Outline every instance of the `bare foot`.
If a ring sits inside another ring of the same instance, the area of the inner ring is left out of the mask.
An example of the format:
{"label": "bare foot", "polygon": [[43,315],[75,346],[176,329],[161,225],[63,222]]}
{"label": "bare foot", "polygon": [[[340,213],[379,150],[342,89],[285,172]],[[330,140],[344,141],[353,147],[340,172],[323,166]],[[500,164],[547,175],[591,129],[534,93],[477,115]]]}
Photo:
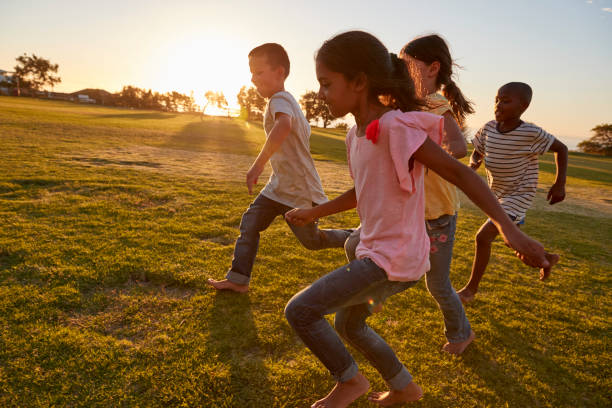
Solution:
{"label": "bare foot", "polygon": [[551,272],[553,266],[558,263],[560,259],[559,255],[555,254],[551,254],[547,253],[545,256],[550,265],[546,268],[540,268],[540,280],[543,281],[547,279],[550,276]]}
{"label": "bare foot", "polygon": [[384,392],[377,392],[371,393],[369,397],[368,396],[369,401],[383,406],[389,406],[397,404],[416,401],[422,398],[423,394],[423,391],[420,386],[413,382],[412,382],[400,390],[392,390]]}
{"label": "bare foot", "polygon": [[454,343],[447,342],[441,349],[451,354],[458,355],[462,354],[467,347],[475,338],[475,334],[472,329],[468,338],[462,342]]}
{"label": "bare foot", "polygon": [[209,285],[218,290],[228,290],[240,293],[244,293],[248,292],[249,286],[247,285],[240,285],[232,282],[226,279],[218,281],[212,279],[208,279],[207,282]]}
{"label": "bare foot", "polygon": [[475,299],[476,292],[472,292],[471,290],[466,287],[464,287],[464,288],[458,291],[457,294],[463,304],[467,304],[471,302]]}
{"label": "bare foot", "polygon": [[341,408],[346,407],[368,391],[370,385],[368,380],[360,373],[359,373],[346,382],[338,382],[327,396],[311,405],[311,408]]}

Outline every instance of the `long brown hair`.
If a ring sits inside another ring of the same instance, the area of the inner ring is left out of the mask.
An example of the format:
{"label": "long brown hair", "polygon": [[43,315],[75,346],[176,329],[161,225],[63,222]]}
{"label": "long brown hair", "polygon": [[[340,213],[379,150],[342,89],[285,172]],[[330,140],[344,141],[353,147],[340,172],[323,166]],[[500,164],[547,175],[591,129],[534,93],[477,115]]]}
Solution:
{"label": "long brown hair", "polygon": [[442,93],[449,101],[453,113],[459,125],[463,126],[467,115],[474,113],[473,103],[467,99],[465,97],[452,78],[453,74],[452,68],[454,64],[448,47],[445,41],[439,35],[433,34],[416,38],[404,46],[401,51],[400,55],[407,55],[428,64],[438,61],[440,65],[440,69],[436,81],[437,89],[442,89]]}
{"label": "long brown hair", "polygon": [[368,97],[374,101],[384,100],[386,105],[404,112],[423,109],[424,104],[416,95],[414,83],[403,61],[396,54],[390,54],[385,46],[374,35],[361,31],[350,31],[335,36],[324,42],[316,54],[316,60],[322,63],[330,70],[343,74],[347,79],[352,80],[362,72],[368,80]]}

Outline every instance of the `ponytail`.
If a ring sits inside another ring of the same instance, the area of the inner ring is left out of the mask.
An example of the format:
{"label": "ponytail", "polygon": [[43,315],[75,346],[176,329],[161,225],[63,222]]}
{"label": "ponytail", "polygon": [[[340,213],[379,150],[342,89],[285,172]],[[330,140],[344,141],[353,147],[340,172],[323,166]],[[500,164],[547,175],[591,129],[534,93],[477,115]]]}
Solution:
{"label": "ponytail", "polygon": [[448,100],[451,106],[451,109],[460,127],[463,127],[465,122],[466,116],[475,112],[473,107],[473,103],[465,98],[462,92],[452,79],[449,79],[448,83],[443,86],[442,93]]}
{"label": "ponytail", "polygon": [[436,81],[437,89],[442,88],[442,93],[449,101],[453,113],[459,125],[463,126],[467,115],[474,113],[473,103],[464,97],[461,91],[452,79],[453,73],[452,68],[454,64],[451,57],[450,52],[446,43],[440,36],[433,34],[414,39],[402,48],[401,55],[406,55],[428,64],[438,61],[440,65],[440,69]]}
{"label": "ponytail", "polygon": [[362,73],[366,76],[368,84],[368,97],[373,101],[404,112],[422,109],[426,105],[416,96],[414,83],[403,61],[396,54],[390,54],[386,48],[377,38],[370,34],[362,31],[350,31],[338,35],[326,41],[317,52],[316,59],[333,71],[343,74],[347,79],[352,80]]}
{"label": "ponytail", "polygon": [[393,53],[389,53],[389,57],[392,69],[391,74],[388,79],[378,81],[378,86],[374,85],[372,88],[373,93],[378,97],[383,99],[384,104],[394,109],[398,109],[404,112],[422,110],[426,103],[416,96],[415,86],[413,81],[403,60]]}

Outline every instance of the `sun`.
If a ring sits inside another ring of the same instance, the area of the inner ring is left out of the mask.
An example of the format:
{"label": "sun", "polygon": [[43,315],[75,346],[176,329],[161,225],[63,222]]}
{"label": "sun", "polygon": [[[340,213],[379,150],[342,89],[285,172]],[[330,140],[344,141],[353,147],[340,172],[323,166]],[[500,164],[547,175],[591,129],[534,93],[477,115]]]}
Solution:
{"label": "sun", "polygon": [[[197,104],[203,107],[206,103],[205,92],[209,90],[224,93],[230,108],[234,109],[238,108],[236,96],[241,86],[250,84],[250,75],[248,65],[248,46],[241,41],[223,36],[210,35],[200,38],[184,38],[163,46],[164,52],[158,52],[156,60],[158,65],[156,82],[160,90],[165,92],[174,90],[189,95],[192,91]],[[221,114],[210,105],[205,112],[209,114]]]}

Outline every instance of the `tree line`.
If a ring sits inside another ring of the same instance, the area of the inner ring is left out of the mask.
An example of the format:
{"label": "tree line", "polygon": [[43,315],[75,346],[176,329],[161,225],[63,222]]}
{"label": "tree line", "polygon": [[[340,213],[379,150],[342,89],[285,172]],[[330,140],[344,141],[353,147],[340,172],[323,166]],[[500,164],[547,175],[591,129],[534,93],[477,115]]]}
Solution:
{"label": "tree line", "polygon": [[[155,92],[128,85],[123,87],[121,91],[113,94],[94,89],[102,98],[105,105],[172,112],[204,112],[208,106],[215,106],[229,111],[227,100],[222,92],[207,91],[205,94],[206,104],[202,107],[196,104],[192,91],[189,96],[175,91],[164,93]],[[4,87],[17,90],[18,96],[23,90],[32,95],[41,92],[47,87],[52,87],[61,82],[61,78],[57,74],[59,69],[59,65],[35,54],[29,55],[25,53],[16,58],[17,64],[14,68],[12,79],[0,81],[0,87]],[[252,87],[243,86],[237,95],[238,103],[241,109],[241,115],[244,119],[253,121],[262,120],[266,105],[266,100]],[[584,152],[612,156],[612,123],[599,124],[591,130],[594,134],[591,138],[578,143],[578,148]],[[300,104],[309,122],[321,123],[326,129],[334,120],[325,103],[320,99],[315,91],[308,91],[300,96]],[[337,128],[347,128],[346,123],[341,122],[336,124]]]}
{"label": "tree line", "polygon": [[[104,105],[172,112],[200,112],[204,113],[209,106],[215,106],[229,111],[228,102],[223,92],[207,91],[205,95],[206,103],[201,107],[195,103],[193,90],[189,96],[175,91],[161,93],[128,85],[115,94],[100,90],[86,90],[89,97]],[[12,80],[0,82],[0,86],[16,89],[16,95],[26,94],[34,96],[42,93],[47,87],[53,87],[62,81],[58,74],[59,65],[35,54],[30,55],[24,54],[16,58],[17,64],[14,68]],[[248,120],[262,120],[266,104],[265,99],[252,87],[243,86],[237,95],[238,103],[241,109],[241,116]],[[334,119],[323,101],[319,99],[317,93],[309,90],[300,97],[300,104],[309,122],[321,123],[326,129]],[[347,127],[342,122],[339,127]]]}

